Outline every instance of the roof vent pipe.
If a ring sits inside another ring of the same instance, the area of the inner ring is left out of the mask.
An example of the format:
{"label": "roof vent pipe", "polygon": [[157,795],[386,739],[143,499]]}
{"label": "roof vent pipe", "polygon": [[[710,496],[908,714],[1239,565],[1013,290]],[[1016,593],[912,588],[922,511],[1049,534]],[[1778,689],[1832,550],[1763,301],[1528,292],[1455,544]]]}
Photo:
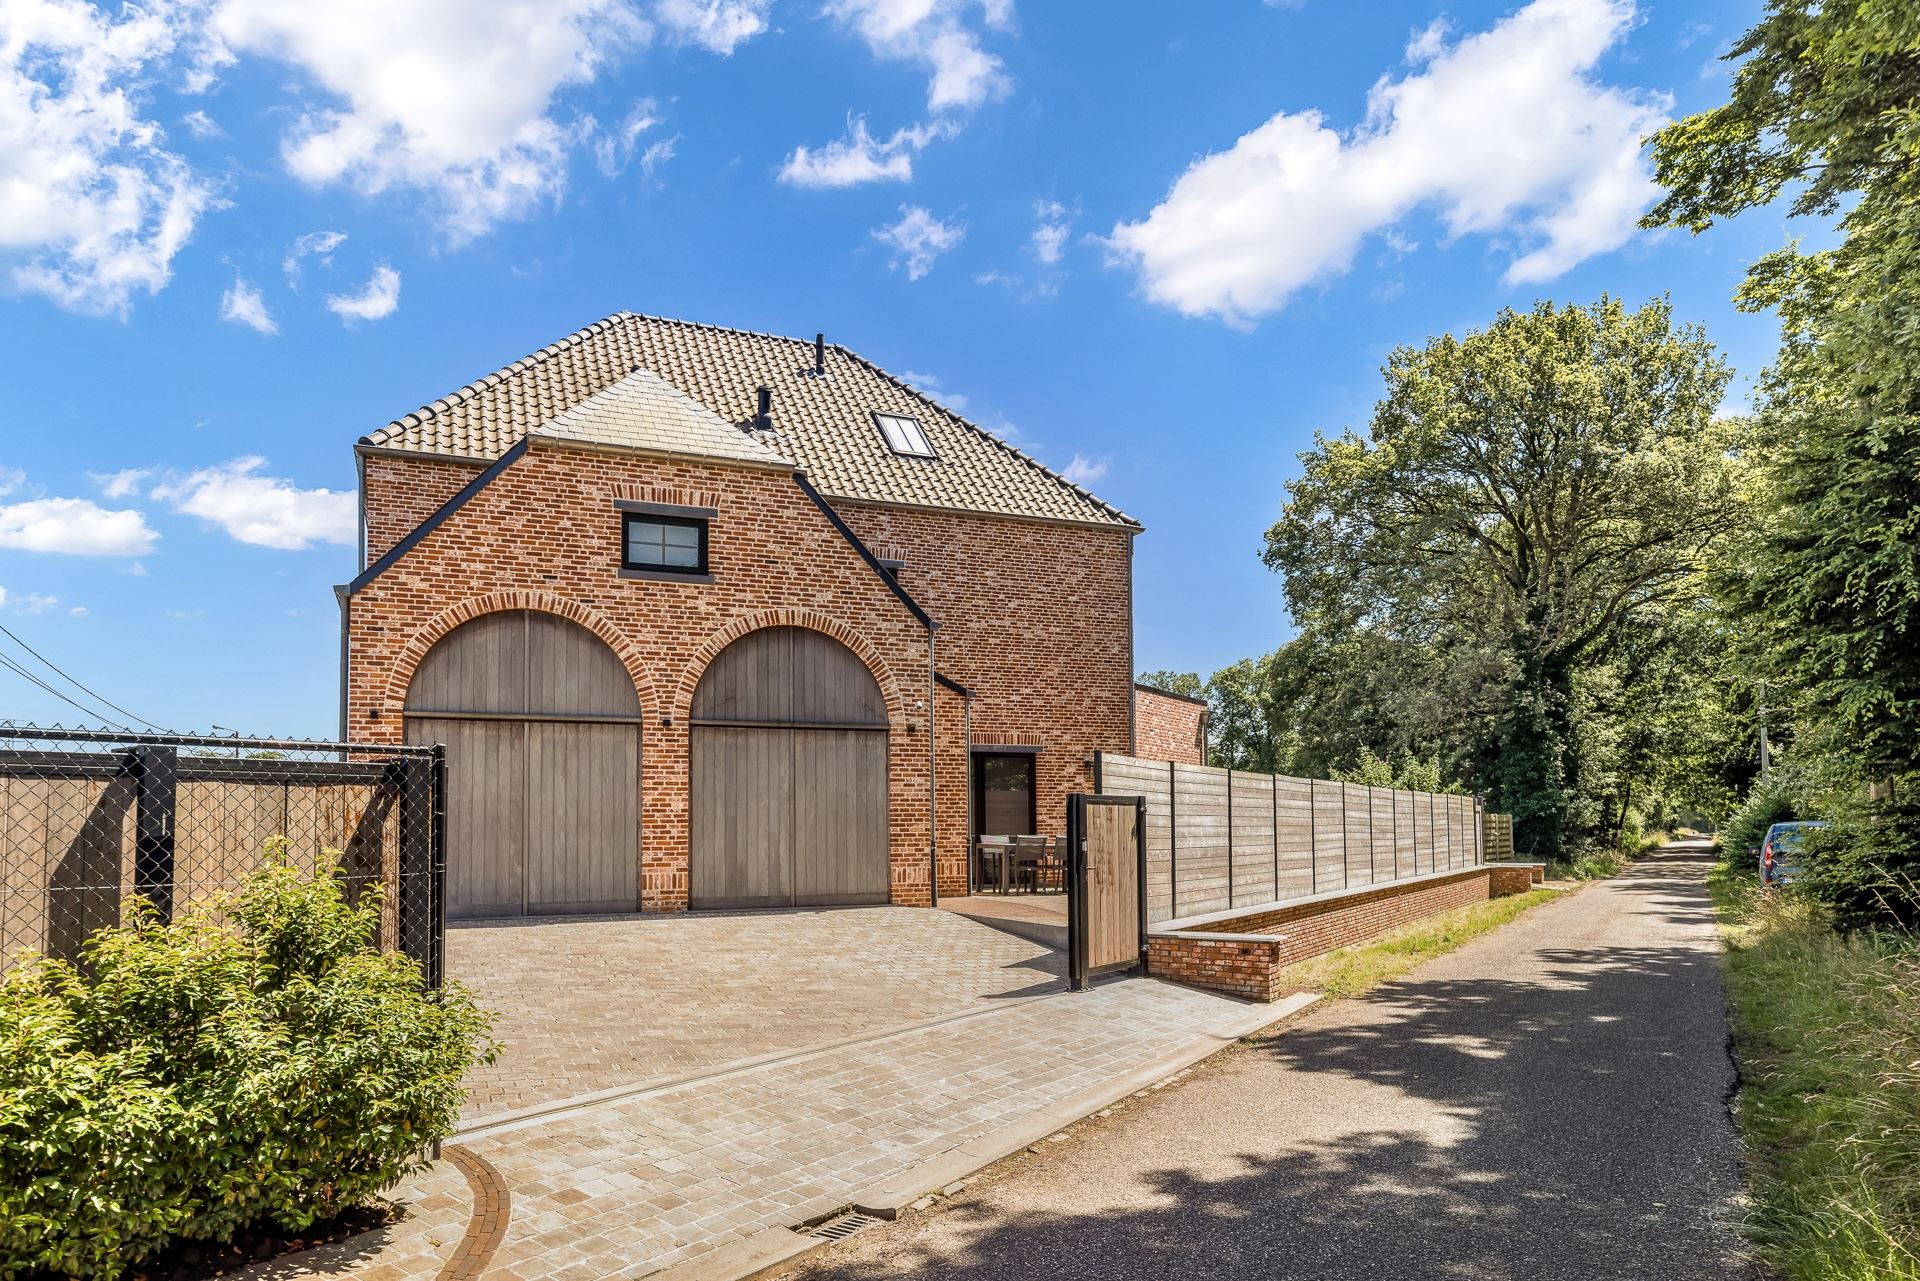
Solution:
{"label": "roof vent pipe", "polygon": [[815,344],[815,363],[814,372],[815,376],[824,376],[824,358],[825,352],[824,333],[817,333]]}
{"label": "roof vent pipe", "polygon": [[772,393],[769,387],[762,385],[757,388],[757,409],[754,426],[756,430],[770,430],[772,426],[771,416]]}

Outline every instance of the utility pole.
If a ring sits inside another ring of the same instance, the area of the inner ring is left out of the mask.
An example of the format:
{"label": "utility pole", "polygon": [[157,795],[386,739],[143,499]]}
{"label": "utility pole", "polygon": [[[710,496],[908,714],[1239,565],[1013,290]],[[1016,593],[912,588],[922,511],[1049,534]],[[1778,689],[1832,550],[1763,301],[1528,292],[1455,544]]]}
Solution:
{"label": "utility pole", "polygon": [[1770,777],[1770,743],[1768,731],[1768,721],[1769,713],[1766,683],[1764,679],[1759,682],[1759,772],[1760,780],[1764,785]]}

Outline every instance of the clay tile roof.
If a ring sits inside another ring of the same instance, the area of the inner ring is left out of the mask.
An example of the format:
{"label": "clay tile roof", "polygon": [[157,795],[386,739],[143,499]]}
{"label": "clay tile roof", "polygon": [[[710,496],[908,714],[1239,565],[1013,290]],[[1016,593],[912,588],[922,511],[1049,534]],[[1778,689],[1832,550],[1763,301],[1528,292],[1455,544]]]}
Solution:
{"label": "clay tile roof", "polygon": [[695,457],[791,466],[790,462],[754,433],[729,422],[643,367],[530,431],[537,438]]}
{"label": "clay tile roof", "polygon": [[[812,341],[620,312],[364,436],[362,447],[487,461],[532,431],[561,435],[580,426],[544,429],[642,369],[709,412],[744,440],[804,469],[816,487],[829,497],[1134,528],[1140,527],[1122,512],[840,345],[827,346],[824,377],[814,375]],[[938,456],[932,459],[901,457],[891,452],[873,420],[875,410],[918,418]],[[743,430],[755,416],[757,387],[771,387],[774,430],[755,439]],[[601,431],[612,431],[611,419],[640,412],[630,406],[617,415],[604,407],[596,410]],[[659,389],[642,398],[656,405],[651,431],[661,431]],[[684,406],[668,415],[686,426]],[[622,405],[638,392],[621,393]]]}

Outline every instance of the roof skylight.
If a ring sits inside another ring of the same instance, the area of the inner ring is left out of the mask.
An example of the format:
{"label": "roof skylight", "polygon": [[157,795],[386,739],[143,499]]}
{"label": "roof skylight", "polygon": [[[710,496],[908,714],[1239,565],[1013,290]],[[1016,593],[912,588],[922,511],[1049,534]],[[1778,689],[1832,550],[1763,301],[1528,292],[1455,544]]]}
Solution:
{"label": "roof skylight", "polygon": [[912,417],[875,411],[874,418],[890,449],[896,454],[909,457],[936,458],[936,453],[920,422]]}

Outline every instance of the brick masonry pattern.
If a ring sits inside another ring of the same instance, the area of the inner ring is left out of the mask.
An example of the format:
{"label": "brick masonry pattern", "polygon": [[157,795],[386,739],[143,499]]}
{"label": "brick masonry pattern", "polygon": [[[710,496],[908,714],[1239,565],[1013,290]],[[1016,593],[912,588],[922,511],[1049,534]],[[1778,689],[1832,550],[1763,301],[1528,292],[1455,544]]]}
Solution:
{"label": "brick masonry pattern", "polygon": [[1132,755],[1151,760],[1164,760],[1193,765],[1205,765],[1204,729],[1208,708],[1204,705],[1136,686],[1134,694],[1136,751]]}
{"label": "brick masonry pattern", "polygon": [[[969,701],[941,687],[933,696],[934,748],[928,749],[928,635],[785,472],[701,464],[537,444],[351,601],[347,733],[372,742],[401,739],[406,684],[432,644],[462,622],[497,609],[529,608],[566,616],[606,640],[627,666],[643,705],[641,906],[649,911],[684,910],[688,900],[688,707],[704,666],[726,643],[759,627],[796,624],[825,632],[848,645],[875,672],[888,706],[891,900],[916,906],[929,902],[929,795],[937,812],[940,893],[965,892],[968,827],[968,739],[1038,745],[1041,828],[1058,834],[1067,792],[1088,787],[1091,753],[1130,747],[1131,535],[1124,529],[844,504],[843,516],[861,537],[907,563],[900,581],[941,624],[935,643],[938,671],[974,692]],[[623,580],[616,499],[636,496],[717,507],[710,529],[711,584]],[[377,558],[478,473],[473,467],[375,454],[364,459],[369,558]]]}
{"label": "brick masonry pattern", "polygon": [[[1281,971],[1312,956],[1360,942],[1391,929],[1474,902],[1526,891],[1534,877],[1527,865],[1480,867],[1410,886],[1391,886],[1344,895],[1330,901],[1284,907],[1207,924],[1203,929],[1150,935],[1149,971],[1157,977],[1259,1001],[1274,1002],[1294,992]],[[1234,935],[1229,939],[1204,935]]]}

